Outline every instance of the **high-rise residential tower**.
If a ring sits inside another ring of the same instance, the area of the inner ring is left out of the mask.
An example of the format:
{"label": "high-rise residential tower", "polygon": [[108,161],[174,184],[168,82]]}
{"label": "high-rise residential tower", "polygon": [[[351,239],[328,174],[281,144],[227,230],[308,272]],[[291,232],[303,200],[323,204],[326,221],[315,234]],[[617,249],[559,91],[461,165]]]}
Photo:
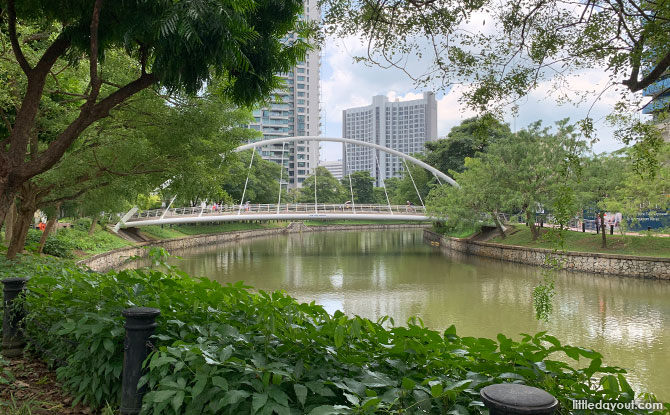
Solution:
{"label": "high-rise residential tower", "polygon": [[[301,62],[288,73],[277,74],[285,81],[286,89],[277,91],[269,106],[253,111],[255,121],[248,127],[263,132],[263,139],[298,136],[320,136],[320,50],[316,49],[308,52],[305,62]],[[302,187],[302,182],[316,169],[319,158],[319,142],[298,141],[300,142],[263,146],[258,149],[263,158],[283,165],[286,170],[283,182],[289,188]],[[317,0],[304,0],[304,17],[308,20],[317,20],[321,17]],[[297,35],[291,34],[288,40]]]}
{"label": "high-rise residential tower", "polygon": [[[424,154],[424,142],[437,140],[437,102],[433,92],[424,92],[422,99],[390,102],[384,95],[374,96],[372,105],[344,110],[342,119],[343,137],[359,140],[384,146],[409,155],[416,154]],[[369,171],[377,186],[381,186],[384,180],[390,177],[401,177],[405,168],[403,161],[396,156],[367,147],[352,145],[343,145],[343,151],[345,175],[357,171]]]}

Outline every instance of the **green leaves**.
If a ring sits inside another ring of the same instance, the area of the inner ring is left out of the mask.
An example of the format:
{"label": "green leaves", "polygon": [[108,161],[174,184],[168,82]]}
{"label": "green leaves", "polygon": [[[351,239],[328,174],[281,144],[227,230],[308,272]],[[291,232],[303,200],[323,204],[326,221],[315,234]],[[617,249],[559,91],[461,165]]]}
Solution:
{"label": "green leaves", "polygon": [[[162,309],[154,338],[157,348],[145,362],[146,374],[140,382],[148,390],[143,403],[143,413],[160,415],[203,414],[319,414],[372,413],[484,414],[478,390],[492,383],[514,381],[546,389],[567,406],[570,400],[597,397],[629,402],[635,396],[621,369],[604,366],[600,354],[591,350],[561,344],[558,339],[545,333],[523,336],[520,342],[500,334],[496,340],[458,336],[453,326],[441,334],[411,322],[409,326],[385,328],[386,318],[377,322],[338,313],[332,316],[315,304],[300,304],[282,292],[254,294],[241,284],[222,286],[207,279],[194,279],[175,269],[166,274],[155,270],[113,272],[106,275],[68,270],[32,278],[27,303],[27,329],[42,345],[69,364],[57,370],[60,378],[77,399],[98,407],[104,402],[116,403],[123,356],[123,322],[119,313],[130,304],[142,304]],[[564,354],[581,361],[578,369],[560,361]]]}

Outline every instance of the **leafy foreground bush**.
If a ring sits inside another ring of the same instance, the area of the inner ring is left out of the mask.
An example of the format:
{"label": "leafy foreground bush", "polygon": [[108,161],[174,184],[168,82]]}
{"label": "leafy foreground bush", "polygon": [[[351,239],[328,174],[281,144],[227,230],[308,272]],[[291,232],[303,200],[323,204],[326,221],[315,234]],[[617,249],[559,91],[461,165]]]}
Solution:
{"label": "leafy foreground bush", "polygon": [[[582,348],[561,345],[557,339],[546,334],[524,335],[519,343],[499,334],[497,340],[457,336],[452,326],[442,334],[422,327],[419,320],[410,320],[407,327],[385,328],[390,319],[375,322],[359,317],[350,318],[338,312],[331,316],[316,304],[302,304],[281,292],[255,294],[240,284],[224,286],[206,279],[194,279],[175,269],[126,271],[104,274],[41,265],[41,271],[29,281],[27,331],[47,356],[67,364],[56,369],[61,382],[80,400],[99,408],[107,402],[117,405],[121,378],[124,328],[121,310],[135,306],[158,307],[161,311],[155,338],[158,348],[146,362],[148,373],[141,381],[150,388],[144,400],[144,414],[342,414],[346,413],[461,414],[487,414],[479,398],[479,390],[490,383],[517,382],[544,388],[560,400],[563,413],[569,413],[571,398],[628,402],[635,397],[621,369],[602,366],[601,354]],[[564,355],[580,363],[580,370],[554,358]]]}

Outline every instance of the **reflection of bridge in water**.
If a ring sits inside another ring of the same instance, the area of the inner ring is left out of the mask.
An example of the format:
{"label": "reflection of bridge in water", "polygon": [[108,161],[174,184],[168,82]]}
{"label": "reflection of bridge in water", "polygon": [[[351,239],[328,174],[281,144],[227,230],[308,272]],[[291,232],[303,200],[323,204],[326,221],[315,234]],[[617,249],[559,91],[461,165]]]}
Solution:
{"label": "reflection of bridge in water", "polygon": [[280,220],[284,221],[297,220],[383,220],[406,221],[430,221],[423,206],[360,204],[323,204],[305,203],[303,204],[261,204],[239,205],[223,205],[216,208],[210,207],[191,207],[149,210],[140,212],[132,211],[131,215],[120,223],[120,227],[136,227],[153,225],[210,222],[231,222],[249,220]]}

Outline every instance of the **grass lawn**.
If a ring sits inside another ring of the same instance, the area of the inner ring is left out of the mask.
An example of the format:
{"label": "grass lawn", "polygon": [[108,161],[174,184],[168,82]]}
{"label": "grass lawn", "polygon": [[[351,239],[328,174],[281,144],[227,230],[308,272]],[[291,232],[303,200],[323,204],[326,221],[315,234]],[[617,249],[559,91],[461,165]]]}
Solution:
{"label": "grass lawn", "polygon": [[[601,248],[601,235],[571,231],[567,231],[565,247],[568,251],[644,256],[661,257],[670,257],[670,237],[637,236],[607,235],[607,248]],[[530,229],[522,225],[515,226],[517,232],[508,236],[503,240],[498,237],[490,240],[490,242],[537,248],[546,248],[551,249],[555,247],[556,243],[548,238],[546,234],[533,243],[531,236]]]}
{"label": "grass lawn", "polygon": [[445,228],[438,229],[433,226],[432,231],[448,237],[461,238],[467,238],[472,236],[478,231],[473,227],[469,228],[457,229],[452,229],[448,230]]}

